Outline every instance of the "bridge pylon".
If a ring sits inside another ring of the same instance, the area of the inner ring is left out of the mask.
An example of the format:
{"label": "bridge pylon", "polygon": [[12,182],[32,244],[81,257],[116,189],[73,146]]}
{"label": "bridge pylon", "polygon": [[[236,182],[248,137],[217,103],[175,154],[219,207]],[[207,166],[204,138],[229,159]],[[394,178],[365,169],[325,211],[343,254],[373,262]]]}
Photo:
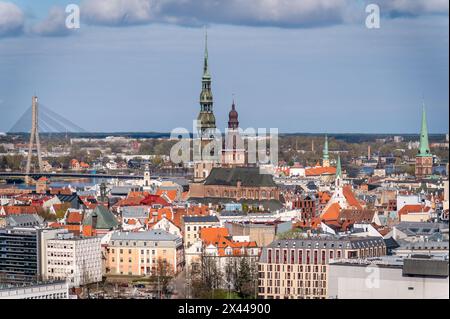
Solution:
{"label": "bridge pylon", "polygon": [[33,95],[32,100],[32,124],[30,134],[30,138],[28,152],[27,157],[26,172],[25,181],[27,184],[31,184],[30,171],[31,167],[32,153],[34,143],[35,141],[37,153],[40,173],[43,171],[43,164],[41,155],[41,151],[39,135],[38,114],[38,97]]}

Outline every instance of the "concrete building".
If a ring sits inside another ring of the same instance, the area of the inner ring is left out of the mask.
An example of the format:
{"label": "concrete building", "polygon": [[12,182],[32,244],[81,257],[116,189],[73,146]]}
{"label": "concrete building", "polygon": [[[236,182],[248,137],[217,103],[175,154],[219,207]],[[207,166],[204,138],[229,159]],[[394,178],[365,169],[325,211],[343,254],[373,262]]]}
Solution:
{"label": "concrete building", "polygon": [[7,227],[0,230],[0,277],[3,282],[16,284],[19,283],[35,282],[42,278],[44,266],[47,262],[46,257],[46,241],[54,237],[59,233],[67,231],[63,229],[46,229],[18,227]]}
{"label": "concrete building", "polygon": [[263,249],[258,265],[259,279],[259,297],[266,299],[325,299],[328,295],[329,262],[335,259],[347,258],[351,259],[363,257],[382,256],[386,254],[386,247],[382,238],[368,237],[364,238],[344,237],[340,238],[328,237],[317,237],[301,239],[276,240]]}
{"label": "concrete building", "polygon": [[158,264],[158,259],[170,265],[170,270],[175,274],[182,270],[184,263],[184,254],[182,238],[171,234],[163,230],[149,230],[151,231],[133,232],[114,232],[111,237],[110,241],[106,250],[106,273],[110,275],[120,275],[141,276],[148,275],[157,270]]}
{"label": "concrete building", "polygon": [[22,286],[0,287],[0,299],[68,299],[69,295],[68,284],[63,281],[57,281],[53,282],[48,282],[33,284]]}
{"label": "concrete building", "polygon": [[329,269],[329,282],[328,297],[335,299],[449,299],[448,259],[425,258],[408,258],[404,259],[392,256],[387,257],[365,259],[359,260],[342,260],[330,263]]}
{"label": "concrete building", "polygon": [[76,237],[71,233],[65,234],[58,234],[56,238],[48,240],[46,250],[47,262],[44,273],[44,278],[50,280],[67,280],[69,287],[79,287],[88,284],[102,281],[102,258],[101,237]]}

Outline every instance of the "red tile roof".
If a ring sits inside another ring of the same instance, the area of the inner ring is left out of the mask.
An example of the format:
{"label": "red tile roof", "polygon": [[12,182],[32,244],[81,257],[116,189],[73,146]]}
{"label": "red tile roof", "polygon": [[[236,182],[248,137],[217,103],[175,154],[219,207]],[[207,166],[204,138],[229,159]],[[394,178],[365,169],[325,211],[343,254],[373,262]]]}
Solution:
{"label": "red tile roof", "polygon": [[362,207],[358,200],[356,198],[352,190],[352,187],[349,185],[345,185],[343,188],[343,194],[347,201],[350,206],[358,209],[362,209]]}
{"label": "red tile roof", "polygon": [[332,175],[336,174],[336,168],[334,167],[329,167],[315,166],[317,167],[306,168],[305,171],[305,175],[308,176],[313,176],[328,175]]}
{"label": "red tile roof", "polygon": [[399,217],[404,214],[414,213],[427,212],[431,209],[427,206],[423,206],[419,204],[415,205],[406,205],[401,208],[398,213],[398,215]]}
{"label": "red tile roof", "polygon": [[338,219],[341,208],[342,207],[338,204],[340,203],[334,203],[322,214],[321,219],[327,221],[332,220],[336,220]]}

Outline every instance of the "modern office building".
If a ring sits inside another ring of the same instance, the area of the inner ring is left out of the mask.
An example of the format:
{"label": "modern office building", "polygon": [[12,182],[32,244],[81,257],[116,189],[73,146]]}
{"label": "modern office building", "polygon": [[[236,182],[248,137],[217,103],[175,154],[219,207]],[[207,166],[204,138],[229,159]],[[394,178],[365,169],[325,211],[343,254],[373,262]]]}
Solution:
{"label": "modern office building", "polygon": [[35,282],[42,279],[42,271],[46,262],[46,240],[55,237],[57,233],[64,232],[67,230],[59,229],[25,228],[24,227],[7,227],[0,230],[0,281],[4,283],[20,283]]}
{"label": "modern office building", "polygon": [[329,266],[330,261],[337,259],[346,258],[350,259],[363,257],[382,256],[386,254],[386,247],[382,238],[374,237],[359,238],[355,237],[344,237],[340,238],[328,237],[312,237],[314,238],[276,240],[263,249],[258,265],[259,279],[259,297],[266,299],[325,299],[328,295],[328,288]]}

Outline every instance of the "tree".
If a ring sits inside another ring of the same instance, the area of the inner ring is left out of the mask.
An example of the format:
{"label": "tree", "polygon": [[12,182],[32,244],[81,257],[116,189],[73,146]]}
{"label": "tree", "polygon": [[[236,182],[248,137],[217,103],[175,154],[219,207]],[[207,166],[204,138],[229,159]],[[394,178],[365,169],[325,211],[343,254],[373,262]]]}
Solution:
{"label": "tree", "polygon": [[171,264],[167,260],[162,258],[158,258],[156,268],[152,273],[150,277],[150,281],[154,287],[156,286],[159,296],[167,295],[171,292],[169,288],[171,280],[173,279],[174,275],[173,269]]}

